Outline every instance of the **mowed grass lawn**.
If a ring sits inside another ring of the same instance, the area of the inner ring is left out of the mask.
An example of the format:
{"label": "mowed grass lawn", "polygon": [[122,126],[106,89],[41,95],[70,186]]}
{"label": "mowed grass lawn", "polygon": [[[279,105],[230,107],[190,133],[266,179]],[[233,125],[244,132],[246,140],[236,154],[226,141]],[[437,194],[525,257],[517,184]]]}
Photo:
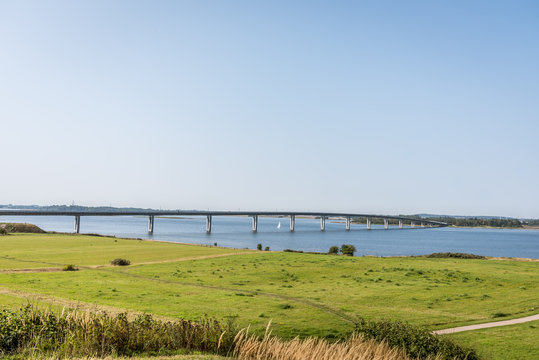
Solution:
{"label": "mowed grass lawn", "polygon": [[[46,295],[43,301],[58,305],[77,301],[129,310],[146,312],[162,316],[196,319],[206,316],[233,320],[241,327],[250,325],[254,331],[262,332],[271,319],[273,334],[285,337],[313,335],[334,338],[347,335],[353,330],[353,322],[360,318],[402,320],[436,329],[524,316],[536,313],[539,307],[538,290],[539,262],[446,259],[349,257],[277,252],[254,251],[77,235],[36,234],[32,235],[12,235],[0,237],[0,293],[0,303],[13,308],[22,302],[25,296]],[[60,267],[65,264],[87,266],[76,272],[39,272],[39,268]],[[116,257],[128,258],[133,264],[127,267],[87,267],[107,264]],[[13,272],[8,269],[34,269],[34,272]]]}

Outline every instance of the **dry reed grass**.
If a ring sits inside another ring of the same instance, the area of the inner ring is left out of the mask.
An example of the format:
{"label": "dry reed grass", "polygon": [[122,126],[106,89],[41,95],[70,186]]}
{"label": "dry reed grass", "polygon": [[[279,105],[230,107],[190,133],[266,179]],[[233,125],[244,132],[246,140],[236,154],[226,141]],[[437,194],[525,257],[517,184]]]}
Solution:
{"label": "dry reed grass", "polygon": [[360,335],[353,335],[344,341],[331,343],[324,339],[314,338],[301,339],[297,338],[292,340],[284,341],[278,338],[274,337],[267,331],[263,339],[260,339],[253,335],[249,335],[247,330],[242,330],[235,336],[235,349],[234,354],[238,359],[249,360],[338,360],[411,360],[403,350],[389,347],[386,343],[370,339],[366,340]]}

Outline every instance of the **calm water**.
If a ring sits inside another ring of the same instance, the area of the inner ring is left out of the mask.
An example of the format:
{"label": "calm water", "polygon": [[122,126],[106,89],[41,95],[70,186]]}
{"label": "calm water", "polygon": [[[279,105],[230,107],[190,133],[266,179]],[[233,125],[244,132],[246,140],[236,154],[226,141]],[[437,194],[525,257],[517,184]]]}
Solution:
{"label": "calm water", "polygon": [[[464,229],[458,228],[430,228],[400,229],[393,227],[386,231],[382,226],[373,225],[373,230],[367,231],[364,225],[352,225],[352,231],[345,231],[343,222],[326,221],[326,231],[321,233],[319,220],[311,219],[296,219],[296,232],[290,233],[288,218],[259,218],[258,233],[251,233],[251,219],[244,217],[213,217],[212,234],[205,234],[205,218],[200,217],[172,218],[155,218],[154,235],[147,234],[147,217],[92,217],[82,216],[81,221],[81,233],[97,233],[121,237],[140,238],[202,244],[218,244],[219,246],[254,249],[258,243],[273,250],[293,249],[297,250],[326,252],[332,245],[353,244],[358,249],[357,255],[395,256],[400,255],[418,255],[436,252],[463,252],[491,256],[539,258],[539,230]],[[48,231],[73,232],[74,218],[69,216],[23,217],[0,216],[0,222],[26,222],[35,224]],[[277,225],[280,220],[282,229],[277,229]]]}

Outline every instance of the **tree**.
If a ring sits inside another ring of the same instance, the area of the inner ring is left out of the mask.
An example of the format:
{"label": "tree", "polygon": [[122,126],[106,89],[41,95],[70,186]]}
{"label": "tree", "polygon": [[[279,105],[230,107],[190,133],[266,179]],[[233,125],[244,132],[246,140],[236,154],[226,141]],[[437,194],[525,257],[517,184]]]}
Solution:
{"label": "tree", "polygon": [[338,254],[339,252],[339,247],[337,246],[331,246],[328,252],[328,254]]}
{"label": "tree", "polygon": [[260,242],[257,246],[257,250],[262,250],[262,245]]}
{"label": "tree", "polygon": [[348,244],[343,244],[341,247],[341,252],[343,255],[352,256],[353,256],[356,251],[356,249],[354,245]]}

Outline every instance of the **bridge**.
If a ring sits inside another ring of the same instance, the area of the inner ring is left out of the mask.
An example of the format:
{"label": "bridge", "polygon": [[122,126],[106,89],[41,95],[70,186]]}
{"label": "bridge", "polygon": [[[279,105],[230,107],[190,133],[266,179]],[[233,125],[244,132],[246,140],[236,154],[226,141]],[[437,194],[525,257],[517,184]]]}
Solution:
{"label": "bridge", "polygon": [[153,235],[154,227],[154,220],[156,216],[195,216],[206,217],[206,233],[211,233],[212,225],[212,218],[216,216],[244,216],[252,218],[252,231],[257,233],[258,227],[258,217],[289,217],[290,231],[295,231],[296,217],[319,218],[321,231],[325,231],[325,223],[327,219],[345,219],[345,230],[351,231],[351,223],[353,219],[366,218],[367,229],[371,230],[372,219],[384,219],[384,229],[388,229],[390,220],[398,221],[399,227],[402,230],[404,223],[409,223],[411,228],[417,226],[441,227],[448,226],[443,222],[399,216],[349,213],[313,212],[291,212],[269,211],[198,211],[194,210],[186,211],[181,210],[175,211],[159,211],[155,210],[143,211],[93,211],[83,212],[63,211],[19,210],[0,210],[0,216],[74,216],[74,232],[79,234],[80,230],[81,216],[148,216],[148,232]]}

